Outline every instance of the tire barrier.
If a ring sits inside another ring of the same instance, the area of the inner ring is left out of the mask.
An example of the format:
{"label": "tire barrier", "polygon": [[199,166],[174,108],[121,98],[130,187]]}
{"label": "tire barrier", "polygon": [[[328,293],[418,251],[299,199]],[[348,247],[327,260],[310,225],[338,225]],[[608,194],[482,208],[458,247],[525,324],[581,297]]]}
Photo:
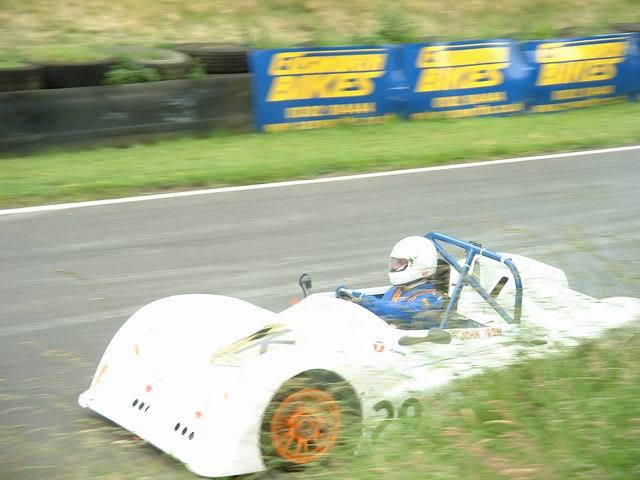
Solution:
{"label": "tire barrier", "polygon": [[193,62],[189,56],[181,52],[167,49],[138,47],[132,46],[130,47],[122,47],[111,49],[112,52],[123,59],[128,60],[136,64],[144,67],[151,68],[160,74],[161,79],[166,80],[176,80],[185,78]]}
{"label": "tire barrier", "polygon": [[113,68],[116,63],[115,59],[105,59],[96,61],[66,63],[62,62],[38,62],[42,67],[44,83],[45,88],[51,89],[62,88],[73,88],[80,87],[97,86],[102,84],[108,71]]}
{"label": "tire barrier", "polygon": [[214,43],[186,43],[177,45],[173,49],[188,55],[195,60],[199,61],[207,74],[217,74],[246,73],[249,71],[248,64],[248,49],[240,46],[226,45],[222,45]]}
{"label": "tire barrier", "polygon": [[[374,123],[396,117],[411,119],[448,118],[557,111],[620,102],[635,98],[640,90],[640,33],[620,33],[585,37],[524,42],[500,39],[445,43],[429,42],[397,46],[362,46],[327,48],[303,48],[253,51],[250,57],[253,75],[254,105],[257,129],[265,131],[322,127],[343,123]],[[377,62],[371,61],[373,52],[380,57]]]}
{"label": "tire barrier", "polygon": [[[151,48],[134,46],[105,48],[113,57],[95,61],[76,61],[70,62],[23,59],[24,64],[17,67],[0,67],[0,92],[19,91],[46,88],[69,88],[99,86],[108,83],[107,75],[112,69],[120,67],[123,62],[153,69],[158,73],[161,80],[174,80],[186,78],[195,61],[201,65],[203,74],[227,74],[248,73],[248,49],[240,46],[224,45],[212,43],[186,43],[177,45],[174,49]],[[123,83],[135,83],[141,80],[132,80]]]}
{"label": "tire barrier", "polygon": [[0,70],[0,92],[27,90],[35,90],[43,87],[43,70],[40,65],[30,64],[26,64],[22,66],[10,68],[4,68]]}

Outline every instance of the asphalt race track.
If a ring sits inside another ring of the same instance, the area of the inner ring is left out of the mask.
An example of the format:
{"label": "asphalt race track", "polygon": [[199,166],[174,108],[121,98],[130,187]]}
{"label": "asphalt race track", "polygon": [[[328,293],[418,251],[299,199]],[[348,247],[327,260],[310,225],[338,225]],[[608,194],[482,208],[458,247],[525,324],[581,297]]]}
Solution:
{"label": "asphalt race track", "polygon": [[387,254],[394,242],[404,236],[434,230],[478,241],[495,250],[529,255],[566,270],[573,288],[595,296],[640,296],[640,150],[402,175],[179,198],[47,212],[0,216],[0,478],[138,478],[190,478],[182,465],[77,406],[76,397],[87,387],[100,356],[114,332],[135,309],[159,297],[182,293],[214,293],[236,296],[274,310],[286,308],[290,299],[299,295],[296,279],[302,271],[312,274],[315,290],[329,290],[342,283],[353,287],[386,284]]}

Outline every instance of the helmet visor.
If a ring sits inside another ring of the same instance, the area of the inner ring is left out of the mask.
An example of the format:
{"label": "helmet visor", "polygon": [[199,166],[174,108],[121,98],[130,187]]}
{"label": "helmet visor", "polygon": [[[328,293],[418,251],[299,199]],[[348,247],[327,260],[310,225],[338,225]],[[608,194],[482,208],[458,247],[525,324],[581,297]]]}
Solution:
{"label": "helmet visor", "polygon": [[404,270],[408,267],[408,259],[404,258],[400,258],[390,257],[389,270],[389,272],[400,272]]}

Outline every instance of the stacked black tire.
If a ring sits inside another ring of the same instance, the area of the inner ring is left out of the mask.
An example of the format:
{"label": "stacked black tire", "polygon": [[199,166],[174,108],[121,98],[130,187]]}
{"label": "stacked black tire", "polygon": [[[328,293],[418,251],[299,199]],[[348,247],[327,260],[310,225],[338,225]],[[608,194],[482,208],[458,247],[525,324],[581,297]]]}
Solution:
{"label": "stacked black tire", "polygon": [[116,54],[125,58],[130,57],[132,62],[145,67],[153,69],[158,72],[163,80],[173,80],[185,78],[192,65],[192,60],[189,56],[177,51],[165,49],[140,47],[131,46],[129,47],[121,47],[113,49]]}
{"label": "stacked black tire", "polygon": [[83,87],[101,85],[106,74],[117,62],[113,59],[106,58],[102,60],[79,62],[40,62],[43,70],[44,87],[49,89],[60,88],[68,88]]}
{"label": "stacked black tire", "polygon": [[33,64],[24,64],[26,65],[9,68],[0,69],[0,92],[4,92],[26,90],[33,90],[42,88],[43,84],[43,70],[41,66]]}
{"label": "stacked black tire", "polygon": [[207,74],[223,74],[246,73],[249,71],[248,62],[248,50],[242,46],[223,45],[212,43],[183,43],[175,46],[174,49],[178,51],[186,54],[200,63]]}
{"label": "stacked black tire", "polygon": [[[28,90],[43,88],[68,88],[100,85],[104,83],[107,72],[118,64],[117,58],[106,58],[102,60],[75,63],[57,62],[42,62],[27,64],[18,67],[0,69],[0,92]],[[162,59],[136,60],[136,62],[146,67],[152,68],[159,72],[162,78],[168,80],[185,78],[193,62],[198,62],[206,74],[230,74],[245,73],[249,72],[248,59],[248,49],[244,47],[206,42],[202,43],[186,43],[175,45],[172,54]],[[151,52],[158,49],[147,49],[135,47],[126,47],[118,49],[132,54],[137,53],[137,58],[144,58],[144,51]]]}

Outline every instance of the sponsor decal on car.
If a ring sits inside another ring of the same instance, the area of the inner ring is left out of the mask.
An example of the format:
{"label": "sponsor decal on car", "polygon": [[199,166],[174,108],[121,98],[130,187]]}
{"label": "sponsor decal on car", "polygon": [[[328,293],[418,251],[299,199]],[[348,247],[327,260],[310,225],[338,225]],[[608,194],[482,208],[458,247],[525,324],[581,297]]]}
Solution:
{"label": "sponsor decal on car", "polygon": [[469,340],[485,338],[500,336],[502,335],[502,329],[499,327],[488,327],[484,328],[463,329],[457,330],[451,330],[450,333],[452,337],[457,338],[461,340]]}
{"label": "sponsor decal on car", "polygon": [[296,343],[295,340],[281,338],[293,331],[280,324],[268,325],[254,333],[235,342],[227,347],[220,349],[212,355],[210,363],[214,365],[224,365],[231,366],[239,364],[246,355],[256,353],[260,355],[267,353],[274,345],[292,345]]}

